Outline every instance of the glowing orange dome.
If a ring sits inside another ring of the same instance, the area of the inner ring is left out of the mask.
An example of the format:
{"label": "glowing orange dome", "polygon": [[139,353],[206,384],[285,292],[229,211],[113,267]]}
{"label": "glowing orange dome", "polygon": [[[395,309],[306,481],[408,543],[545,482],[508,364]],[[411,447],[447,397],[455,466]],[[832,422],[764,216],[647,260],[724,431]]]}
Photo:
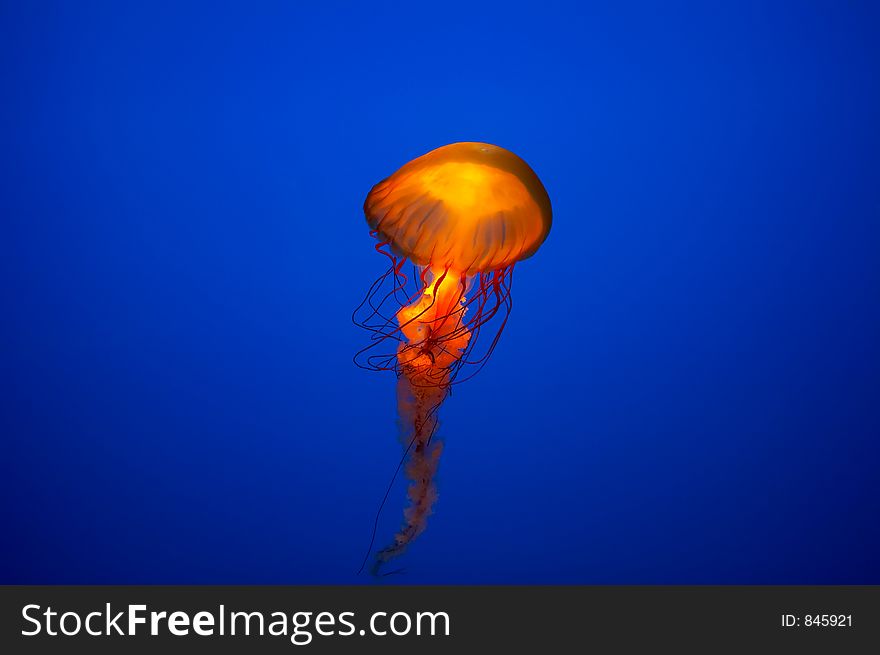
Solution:
{"label": "glowing orange dome", "polygon": [[443,146],[411,161],[371,189],[364,204],[365,217],[382,241],[388,241],[396,252],[417,264],[471,274],[504,268],[535,253],[550,231],[552,214],[550,200],[539,178],[523,160],[513,153],[498,146],[476,142],[462,142]]}

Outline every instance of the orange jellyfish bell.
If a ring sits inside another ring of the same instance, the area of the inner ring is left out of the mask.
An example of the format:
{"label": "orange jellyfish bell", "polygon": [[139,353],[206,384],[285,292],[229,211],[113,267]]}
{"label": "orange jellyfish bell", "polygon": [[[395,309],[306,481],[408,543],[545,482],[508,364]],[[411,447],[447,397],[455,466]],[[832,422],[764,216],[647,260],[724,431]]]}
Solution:
{"label": "orange jellyfish bell", "polygon": [[505,268],[534,254],[550,232],[552,212],[549,197],[538,177],[522,159],[501,147],[479,142],[462,142],[441,147],[409,162],[388,178],[375,185],[366,198],[364,210],[368,222],[380,238],[387,240],[394,251],[420,265],[449,269],[468,274]]}
{"label": "orange jellyfish bell", "polygon": [[[500,147],[480,142],[464,142],[443,146],[411,161],[369,191],[363,211],[377,241],[376,250],[387,257],[391,265],[374,283],[353,316],[354,322],[371,333],[371,343],[356,354],[354,363],[369,370],[393,370],[398,378],[398,405],[406,475],[410,482],[403,524],[391,543],[377,553],[373,571],[378,572],[382,564],[401,554],[425,527],[437,496],[435,478],[443,443],[434,437],[438,426],[438,411],[453,385],[471,377],[485,364],[497,344],[512,307],[511,293],[514,263],[533,255],[549,234],[552,216],[550,198],[536,174],[520,157]],[[470,365],[472,372],[462,377],[459,373]]]}

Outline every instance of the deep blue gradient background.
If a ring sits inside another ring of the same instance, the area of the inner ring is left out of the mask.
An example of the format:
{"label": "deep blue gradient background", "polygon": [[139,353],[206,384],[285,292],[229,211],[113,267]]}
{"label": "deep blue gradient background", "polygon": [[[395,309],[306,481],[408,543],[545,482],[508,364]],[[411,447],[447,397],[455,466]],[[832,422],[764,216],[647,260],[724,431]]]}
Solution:
{"label": "deep blue gradient background", "polygon": [[[717,3],[489,4],[156,3],[4,3],[0,20],[0,140],[2,444],[0,459],[0,581],[7,583],[334,583],[355,582],[378,502],[398,459],[394,376],[361,372],[350,361],[367,336],[350,324],[350,313],[386,262],[374,252],[360,207],[370,186],[410,159],[449,141],[495,142],[523,156],[542,178],[554,203],[554,227],[539,254],[517,267],[512,318],[491,363],[446,403],[438,510],[393,583],[880,583],[880,440],[880,47],[877,3],[794,3]],[[379,529],[383,543],[399,524],[405,490],[396,487]]]}

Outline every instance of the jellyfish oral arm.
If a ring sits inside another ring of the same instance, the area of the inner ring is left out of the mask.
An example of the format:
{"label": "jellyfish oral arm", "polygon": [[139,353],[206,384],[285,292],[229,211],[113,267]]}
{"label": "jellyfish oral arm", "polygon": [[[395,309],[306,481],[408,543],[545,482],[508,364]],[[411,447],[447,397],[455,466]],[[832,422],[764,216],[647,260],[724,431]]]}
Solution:
{"label": "jellyfish oral arm", "polygon": [[[494,350],[512,309],[512,267],[468,275],[451,267],[421,266],[415,263],[410,276],[405,260],[384,249],[386,242],[380,242],[376,249],[389,259],[389,267],[371,286],[364,300],[353,313],[354,323],[371,333],[370,343],[355,355],[355,363],[366,370],[395,372],[397,379],[399,435],[404,450],[400,466],[409,482],[408,501],[401,526],[390,543],[375,554],[372,572],[378,575],[383,565],[402,553],[425,528],[437,497],[435,480],[443,445],[437,435],[439,410],[453,386],[473,377],[488,360]],[[380,514],[397,473],[397,469],[380,504],[374,524],[374,539]]]}
{"label": "jellyfish oral arm", "polygon": [[415,378],[421,378],[422,385],[447,387],[449,383],[449,374],[467,347],[470,335],[464,319],[467,311],[465,294],[466,284],[465,276],[449,269],[439,270],[424,269],[428,274],[423,274],[423,288],[421,294],[415,302],[400,309],[396,316],[405,340],[398,347],[398,363],[402,370]]}
{"label": "jellyfish oral arm", "polygon": [[377,554],[375,571],[384,563],[402,553],[409,543],[424,530],[437,495],[434,481],[443,444],[434,438],[438,423],[438,410],[448,393],[452,373],[467,347],[471,336],[464,319],[467,310],[465,297],[466,281],[464,276],[454,271],[442,270],[423,275],[424,288],[416,301],[400,309],[397,318],[403,337],[397,355],[400,376],[398,380],[398,411],[401,424],[401,438],[410,455],[404,472],[409,481],[408,496],[410,503],[404,513],[404,522],[391,544]]}

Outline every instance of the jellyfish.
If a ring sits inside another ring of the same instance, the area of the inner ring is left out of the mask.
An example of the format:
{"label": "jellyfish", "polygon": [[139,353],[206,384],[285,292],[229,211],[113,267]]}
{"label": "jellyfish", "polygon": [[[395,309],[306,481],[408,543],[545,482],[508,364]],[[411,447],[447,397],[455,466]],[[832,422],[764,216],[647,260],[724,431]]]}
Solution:
{"label": "jellyfish", "polygon": [[[370,343],[355,355],[355,364],[369,370],[394,372],[397,377],[397,397],[400,437],[404,450],[395,477],[402,466],[408,481],[408,502],[401,526],[389,544],[376,552],[372,572],[377,575],[384,564],[401,554],[425,528],[437,497],[435,478],[443,445],[437,437],[439,408],[455,386],[478,372],[493,352],[511,312],[514,263],[532,256],[550,233],[552,211],[549,196],[536,174],[521,158],[506,149],[486,143],[462,142],[440,147],[405,164],[392,175],[372,187],[363,205],[375,249],[389,260],[387,269],[373,284],[352,317],[355,323],[370,332]],[[380,506],[380,513],[394,483],[393,477]],[[373,525],[374,540],[379,515]],[[372,539],[364,564],[372,551]]]}

